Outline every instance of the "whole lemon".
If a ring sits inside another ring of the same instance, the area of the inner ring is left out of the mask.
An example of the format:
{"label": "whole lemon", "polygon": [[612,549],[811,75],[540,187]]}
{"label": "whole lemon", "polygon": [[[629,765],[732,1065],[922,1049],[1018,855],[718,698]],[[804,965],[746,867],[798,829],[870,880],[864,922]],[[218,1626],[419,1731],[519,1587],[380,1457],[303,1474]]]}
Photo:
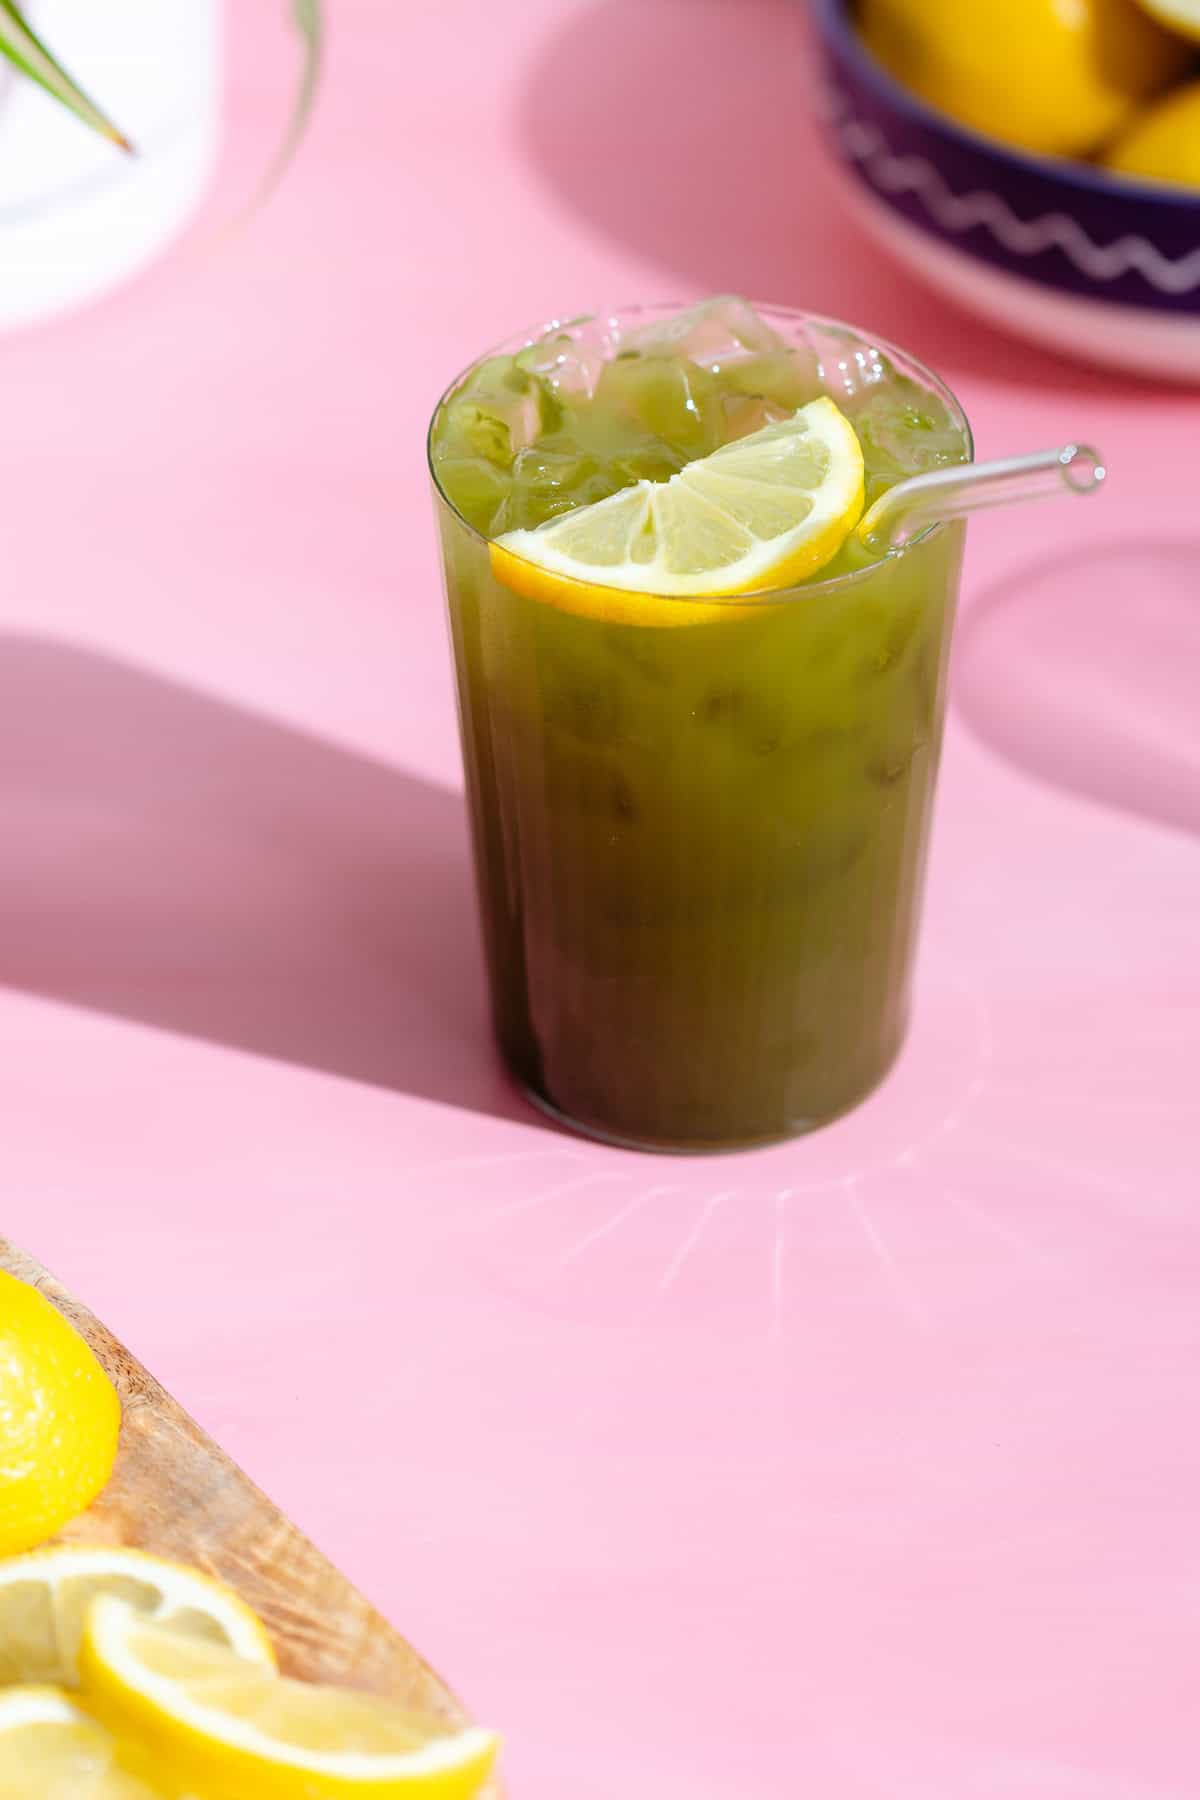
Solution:
{"label": "whole lemon", "polygon": [[1128,176],[1200,189],[1200,81],[1194,81],[1177,88],[1136,117],[1104,155],[1105,165]]}
{"label": "whole lemon", "polygon": [[936,108],[980,132],[1037,153],[1069,156],[1089,153],[1114,134],[1138,106],[1157,93],[1189,64],[1191,48],[1164,30],[1132,0],[862,0],[861,35],[873,54],[902,84]]}
{"label": "whole lemon", "polygon": [[89,1347],[63,1316],[35,1289],[0,1270],[0,1555],[23,1552],[47,1540],[90,1504],[109,1479],[115,1460],[120,1422],[120,1405],[116,1390]]}
{"label": "whole lemon", "polygon": [[1139,0],[1142,9],[1168,28],[1200,43],[1200,0]]}

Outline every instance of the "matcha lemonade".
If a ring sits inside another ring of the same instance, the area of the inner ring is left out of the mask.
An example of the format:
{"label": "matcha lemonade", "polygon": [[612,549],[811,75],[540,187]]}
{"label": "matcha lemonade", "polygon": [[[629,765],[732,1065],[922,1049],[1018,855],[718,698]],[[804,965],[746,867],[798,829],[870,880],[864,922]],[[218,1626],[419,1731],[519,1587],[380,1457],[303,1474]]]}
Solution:
{"label": "matcha lemonade", "polygon": [[429,435],[458,682],[462,739],[496,1032],[506,1061],[533,1098],[580,1130],[633,1146],[682,1150],[732,1148],[811,1129],[854,1104],[884,1076],[902,1043],[943,712],[945,668],[961,558],[962,524],[931,529],[898,554],[875,559],[852,533],[862,507],[905,476],[971,458],[969,429],[950,393],[902,353],[836,323],[723,298],[677,313],[653,308],[557,325],[478,362],[440,402]]}

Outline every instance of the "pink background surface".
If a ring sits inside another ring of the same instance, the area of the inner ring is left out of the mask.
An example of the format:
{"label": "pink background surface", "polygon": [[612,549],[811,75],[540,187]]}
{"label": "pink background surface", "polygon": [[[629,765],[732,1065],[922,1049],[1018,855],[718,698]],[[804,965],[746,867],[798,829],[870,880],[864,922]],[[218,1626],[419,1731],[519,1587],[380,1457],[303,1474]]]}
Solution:
{"label": "pink background surface", "polygon": [[[73,321],[1,342],[3,521],[0,663],[0,1023],[2,1227],[55,1266],[507,1737],[517,1800],[796,1800],[1185,1800],[1200,1784],[1192,1695],[1200,1613],[1196,1060],[1200,1044],[1200,766],[1194,396],[1096,375],[1001,338],[910,284],[843,223],[807,120],[797,8],[784,0],[341,1],[319,117],[289,182],[248,233],[219,242],[205,226],[143,281]],[[804,1142],[718,1161],[654,1160],[557,1136],[513,1094],[488,1047],[422,434],[441,383],[483,345],[548,312],[730,288],[845,315],[894,336],[941,369],[969,407],[983,456],[1094,437],[1114,469],[1103,501],[992,517],[973,527],[912,1042],[895,1077],[856,1115]],[[245,192],[285,109],[290,66],[273,8],[258,8],[232,43],[229,151],[207,226]]]}

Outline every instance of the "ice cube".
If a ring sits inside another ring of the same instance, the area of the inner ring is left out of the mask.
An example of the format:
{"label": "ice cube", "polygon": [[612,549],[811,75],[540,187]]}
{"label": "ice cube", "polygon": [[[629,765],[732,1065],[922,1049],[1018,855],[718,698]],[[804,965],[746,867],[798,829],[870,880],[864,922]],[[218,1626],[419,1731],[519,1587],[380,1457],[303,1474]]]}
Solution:
{"label": "ice cube", "polygon": [[594,407],[606,410],[612,419],[627,428],[633,425],[679,450],[686,457],[703,456],[719,446],[719,397],[715,379],[710,371],[681,357],[675,360],[626,348],[603,368],[595,391]]}
{"label": "ice cube", "polygon": [[507,527],[504,511],[511,485],[508,475],[489,461],[478,457],[449,456],[437,459],[437,475],[440,486],[458,512],[480,533],[487,536]]}
{"label": "ice cube", "polygon": [[783,347],[770,354],[756,355],[724,364],[717,373],[718,383],[725,392],[760,399],[776,407],[784,416],[788,416],[820,394],[822,390],[820,376],[815,356],[806,344]]}
{"label": "ice cube", "polygon": [[536,341],[517,353],[515,360],[519,367],[541,380],[561,399],[591,397],[605,363],[615,350],[611,329],[606,322],[589,316],[582,316],[551,327]]}
{"label": "ice cube", "polygon": [[519,366],[513,357],[504,356],[487,359],[472,372],[447,402],[437,435],[436,455],[482,458],[500,468],[509,468],[516,454],[554,424],[557,402],[541,380]]}
{"label": "ice cube", "polygon": [[767,425],[778,422],[790,416],[788,411],[761,396],[734,394],[721,395],[721,443],[729,443],[758,431]]}
{"label": "ice cube", "polygon": [[609,480],[600,464],[593,456],[573,450],[534,445],[519,452],[513,464],[511,493],[505,528],[532,529],[558,514],[603,499],[625,483]]}
{"label": "ice cube", "polygon": [[665,481],[685,465],[688,458],[662,439],[649,435],[638,440],[629,442],[621,451],[610,456],[607,464],[614,492],[621,487],[642,480]]}
{"label": "ice cube", "polygon": [[853,399],[846,408],[861,442],[867,471],[867,503],[905,477],[967,461],[967,448],[962,429],[952,418],[941,398],[911,379],[893,372],[890,380]]}
{"label": "ice cube", "polygon": [[846,411],[849,400],[891,380],[897,375],[890,360],[879,348],[849,329],[817,320],[806,320],[803,329],[803,338],[814,364],[819,387]]}
{"label": "ice cube", "polygon": [[638,351],[641,355],[685,358],[709,368],[729,358],[755,354],[770,354],[786,347],[783,338],[761,318],[744,298],[727,294],[703,301],[671,317],[627,329],[621,335],[621,349]]}

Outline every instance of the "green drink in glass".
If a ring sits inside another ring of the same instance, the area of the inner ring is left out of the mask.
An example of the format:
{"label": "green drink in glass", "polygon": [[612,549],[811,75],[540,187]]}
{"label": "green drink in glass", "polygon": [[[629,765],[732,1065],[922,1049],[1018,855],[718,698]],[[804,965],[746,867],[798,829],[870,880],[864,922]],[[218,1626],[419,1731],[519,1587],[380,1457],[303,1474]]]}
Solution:
{"label": "green drink in glass", "polygon": [[[903,1041],[944,706],[945,673],[961,558],[963,524],[932,526],[895,555],[875,557],[853,535],[863,487],[822,533],[812,523],[834,480],[819,442],[798,477],[825,484],[794,536],[816,544],[779,558],[776,540],[737,526],[750,570],[774,556],[788,583],[722,591],[741,570],[705,497],[715,493],[760,532],[771,500],[745,458],[794,451],[798,419],[838,418],[860,457],[867,504],[904,477],[971,459],[968,423],[948,390],[900,351],[834,322],[724,299],[680,312],[647,309],[553,325],[482,360],[446,393],[432,421],[430,444],[457,674],[464,759],[496,1034],[507,1062],[532,1099],[578,1130],[633,1147],[698,1152],[758,1144],[819,1126],[862,1099],[888,1071]],[[736,475],[692,500],[675,577],[663,576],[651,524],[610,552],[598,527],[650,499],[663,538],[666,484],[685,467],[699,492],[712,470]],[[556,551],[564,520],[602,546],[584,581],[566,574]],[[809,502],[786,492],[782,530]]]}

